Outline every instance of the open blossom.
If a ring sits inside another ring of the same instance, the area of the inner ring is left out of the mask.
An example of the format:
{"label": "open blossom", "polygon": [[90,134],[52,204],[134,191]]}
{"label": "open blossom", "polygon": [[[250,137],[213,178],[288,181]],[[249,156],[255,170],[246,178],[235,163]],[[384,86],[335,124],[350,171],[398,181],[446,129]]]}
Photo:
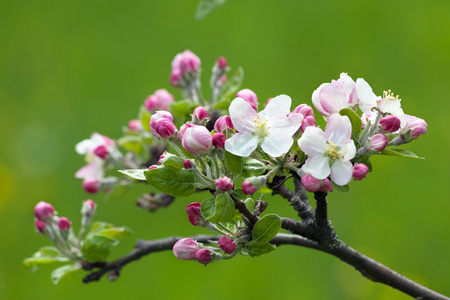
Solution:
{"label": "open blossom", "polygon": [[304,172],[310,174],[321,181],[331,175],[331,179],[338,185],[346,185],[352,178],[353,167],[350,161],[356,154],[356,148],[351,137],[351,123],[348,117],[337,114],[332,114],[328,120],[326,127],[325,132],[316,127],[308,126],[298,143],[303,152],[309,156],[302,168]]}
{"label": "open blossom", "polygon": [[390,114],[398,117],[403,115],[404,113],[401,107],[400,98],[399,100],[397,95],[395,98],[390,91],[384,92],[383,98],[375,95],[372,89],[368,83],[362,78],[358,78],[356,82],[355,87],[359,100],[359,106],[362,111],[367,114],[373,114],[372,108],[378,108],[381,112]]}
{"label": "open blossom", "polygon": [[234,99],[230,106],[229,110],[231,119],[234,126],[238,132],[225,142],[225,149],[233,154],[244,157],[248,156],[260,145],[263,151],[273,157],[278,157],[288,152],[293,143],[292,135],[299,129],[303,118],[302,114],[292,114],[288,117],[286,116],[290,113],[291,99],[288,95],[281,95],[274,98],[261,112],[257,113],[248,102],[241,98]]}
{"label": "open blossom", "polygon": [[341,73],[340,78],[336,81],[334,80],[330,83],[324,83],[319,86],[313,93],[312,97],[312,101],[317,110],[324,116],[329,116],[334,113],[338,113],[341,109],[349,107],[356,104],[358,102],[358,98],[355,89],[355,83],[350,76],[345,73]]}
{"label": "open blossom", "polygon": [[115,151],[115,145],[114,141],[107,137],[96,132],[92,134],[90,139],[86,139],[78,143],[75,148],[78,154],[86,154],[91,155],[93,154],[103,159],[107,157],[111,151]]}

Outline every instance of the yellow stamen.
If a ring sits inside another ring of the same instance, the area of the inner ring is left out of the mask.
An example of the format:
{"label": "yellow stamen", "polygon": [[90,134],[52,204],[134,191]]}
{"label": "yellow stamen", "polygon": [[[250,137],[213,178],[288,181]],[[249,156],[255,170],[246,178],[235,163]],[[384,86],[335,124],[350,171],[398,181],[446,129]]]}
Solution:
{"label": "yellow stamen", "polygon": [[256,128],[256,132],[260,138],[262,138],[268,135],[267,124],[267,120],[263,115],[259,114],[258,113],[256,117],[254,117],[254,123]]}

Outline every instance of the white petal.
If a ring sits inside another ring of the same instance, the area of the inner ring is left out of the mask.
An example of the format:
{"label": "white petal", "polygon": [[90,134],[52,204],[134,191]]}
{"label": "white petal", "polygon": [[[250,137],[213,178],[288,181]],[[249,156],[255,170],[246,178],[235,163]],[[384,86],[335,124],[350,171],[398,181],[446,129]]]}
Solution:
{"label": "white petal", "polygon": [[320,129],[316,127],[310,126],[305,129],[305,131],[301,137],[298,141],[299,146],[304,153],[310,156],[318,155],[322,155],[326,152],[327,144],[327,139],[325,133]]}
{"label": "white petal", "polygon": [[330,83],[323,83],[313,92],[312,97],[312,102],[315,107],[319,112],[320,114],[328,116],[329,115],[323,108],[320,102],[319,96],[321,88]]}
{"label": "white petal", "polygon": [[84,166],[77,171],[75,175],[76,178],[82,178],[84,179],[89,178],[102,179],[104,176],[103,166],[103,162],[101,161],[95,161],[93,162],[88,164]]}
{"label": "white petal", "polygon": [[356,153],[356,148],[353,140],[347,140],[343,145],[339,145],[343,148],[342,149],[341,151],[345,151],[344,152],[343,160],[346,161],[350,160],[355,157]]}
{"label": "white petal", "polygon": [[268,120],[267,125],[270,129],[271,130],[282,130],[291,136],[300,128],[302,120],[303,120],[303,115],[298,113],[294,114],[292,114],[287,117],[283,115],[279,115],[272,118],[272,119]]}
{"label": "white petal", "polygon": [[288,152],[293,143],[293,139],[290,134],[281,130],[274,130],[266,137],[261,145],[262,150],[266,153],[273,157],[278,157],[283,154]]}
{"label": "white petal", "polygon": [[289,96],[285,95],[279,95],[271,100],[264,110],[263,110],[259,113],[264,116],[269,120],[274,117],[278,115],[282,115],[286,116],[290,113],[291,99]]}
{"label": "white petal", "polygon": [[302,168],[305,172],[310,174],[314,177],[321,180],[324,179],[329,176],[330,172],[329,159],[330,158],[322,156],[318,155],[320,156],[316,156],[308,158]]}
{"label": "white petal", "polygon": [[341,72],[340,77],[337,81],[338,82],[342,85],[344,91],[348,98],[349,98],[354,88],[355,84],[355,83],[351,77],[346,74],[348,73],[342,73]]}
{"label": "white petal", "polygon": [[351,122],[347,116],[342,116],[336,113],[332,114],[328,120],[325,131],[328,140],[339,146],[340,146],[345,142],[351,138]]}
{"label": "white petal", "polygon": [[93,150],[93,144],[94,144],[90,139],[86,139],[76,144],[75,149],[78,154],[85,154],[88,152],[94,151]]}
{"label": "white petal", "polygon": [[225,150],[231,153],[239,156],[246,157],[250,155],[256,148],[258,143],[258,139],[250,133],[237,133],[230,138],[225,141]]}
{"label": "white petal", "polygon": [[345,93],[344,89],[340,83],[336,82],[324,86],[321,90],[319,94],[320,101],[322,106],[324,110],[328,112],[328,115],[332,113],[338,113],[342,109],[346,107],[349,99],[348,95]]}
{"label": "white petal", "polygon": [[331,167],[331,178],[336,184],[341,186],[345,185],[351,181],[353,170],[353,166],[351,162],[350,161],[344,162],[340,160],[335,160]]}
{"label": "white petal", "polygon": [[371,114],[372,113],[371,109],[377,106],[376,100],[381,100],[381,97],[376,96],[373,92],[371,87],[370,86],[364,79],[360,78],[358,78],[356,82],[355,88],[359,99],[360,101],[360,110],[367,114]]}
{"label": "white petal", "polygon": [[402,109],[401,106],[400,100],[393,100],[383,99],[379,102],[378,106],[383,113],[389,113],[395,116],[400,116],[404,114]]}
{"label": "white petal", "polygon": [[243,99],[238,97],[238,98],[234,99],[230,105],[229,109],[230,117],[234,126],[239,132],[244,133],[254,132],[255,130],[254,119],[258,113],[254,110],[248,102]]}

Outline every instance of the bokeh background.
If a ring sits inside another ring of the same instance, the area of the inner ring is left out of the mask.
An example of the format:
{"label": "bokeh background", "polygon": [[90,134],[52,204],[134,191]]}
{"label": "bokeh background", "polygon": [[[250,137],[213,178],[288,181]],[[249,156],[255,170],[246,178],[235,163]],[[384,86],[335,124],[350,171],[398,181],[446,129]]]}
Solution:
{"label": "bokeh background", "polygon": [[[168,1],[29,1],[2,0],[0,7],[0,299],[269,299],[410,299],[396,290],[367,280],[352,268],[333,257],[308,249],[286,246],[259,258],[242,257],[205,266],[176,259],[170,251],[151,255],[127,266],[115,283],[103,281],[84,285],[80,276],[54,287],[50,280],[51,266],[45,266],[35,273],[30,273],[21,262],[48,242],[33,229],[33,206],[39,201],[52,202],[60,214],[69,217],[77,228],[81,202],[89,197],[73,174],[85,162],[74,150],[74,145],[95,131],[116,138],[121,135],[121,127],[137,115],[138,108],[149,94],[160,88],[168,88],[178,99],[181,95],[169,85],[170,63],[176,53],[189,49],[202,59],[205,87],[213,62],[220,56],[225,56],[232,68],[242,66],[245,71],[244,87],[254,90],[262,103],[268,98],[283,93],[290,95],[297,103],[311,103],[311,93],[322,83],[337,79],[342,71],[355,78],[366,78],[378,95],[389,88],[400,95],[405,112],[426,119],[429,132],[405,148],[427,158],[419,161],[388,157],[373,157],[374,172],[361,182],[352,182],[350,194],[332,193],[329,197],[329,213],[339,235],[346,243],[403,274],[439,292],[450,295],[450,254],[449,133],[448,126],[450,65],[450,1],[440,1],[366,1],[230,0],[200,23],[193,20],[198,0]],[[111,258],[116,258],[130,251],[137,238],[149,239],[208,232],[189,225],[184,210],[185,205],[198,197],[180,198],[171,207],[152,214],[136,208],[135,200],[140,191],[134,191],[122,199],[106,203],[101,194],[91,197],[99,204],[97,219],[132,228],[136,234],[126,239],[113,253]],[[269,210],[286,216],[296,216],[285,200],[275,197],[269,201]]]}

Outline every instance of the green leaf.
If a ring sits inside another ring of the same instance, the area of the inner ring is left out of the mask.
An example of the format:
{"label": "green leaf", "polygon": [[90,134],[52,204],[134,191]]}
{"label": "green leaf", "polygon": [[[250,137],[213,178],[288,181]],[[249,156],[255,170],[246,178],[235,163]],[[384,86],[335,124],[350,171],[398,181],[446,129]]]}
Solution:
{"label": "green leaf", "polygon": [[257,241],[257,242],[254,241],[250,243],[248,250],[248,254],[252,257],[260,256],[260,255],[268,253],[276,249],[276,246],[271,244],[267,242],[261,242]]}
{"label": "green leaf", "polygon": [[380,153],[379,154],[383,155],[394,156],[412,159],[425,159],[424,157],[420,157],[413,153],[413,152],[406,150],[397,148],[395,149],[386,149],[384,150]]}
{"label": "green leaf", "polygon": [[109,255],[112,248],[119,244],[119,241],[104,235],[99,235],[88,235],[85,240],[81,250],[83,256],[87,261],[92,262],[97,262],[103,260]]}
{"label": "green leaf", "polygon": [[187,170],[180,170],[170,166],[166,167],[158,168],[145,171],[144,173],[148,182],[156,188],[162,192],[175,197],[179,197],[188,196],[195,192],[195,177],[193,173]]}
{"label": "green leaf", "polygon": [[102,231],[109,228],[113,228],[114,226],[114,225],[109,223],[98,221],[97,221],[93,223],[89,230],[88,235],[92,236],[97,234]]}
{"label": "green leaf", "polygon": [[233,189],[232,192],[232,196],[237,199],[244,201],[246,201],[248,197],[249,196],[244,193],[243,193],[242,189]]}
{"label": "green leaf", "polygon": [[164,159],[165,161],[163,163],[164,166],[171,166],[177,169],[181,169],[183,168],[183,164],[185,159],[181,157],[166,152],[165,154],[164,152]]}
{"label": "green leaf", "polygon": [[354,138],[358,141],[358,138],[361,131],[362,123],[361,119],[360,118],[353,110],[346,108],[343,109],[339,111],[340,115],[349,117],[352,127],[352,133]]}
{"label": "green leaf", "polygon": [[69,265],[66,265],[58,268],[53,271],[51,275],[51,279],[54,284],[58,284],[61,280],[71,278],[80,270],[81,270],[81,265],[79,264],[73,264]]}
{"label": "green leaf", "polygon": [[228,222],[233,220],[235,215],[235,207],[234,202],[231,198],[228,193],[224,193],[214,198],[210,198],[203,201],[201,207],[201,211],[202,215],[207,221],[215,223],[220,222]]}
{"label": "green leaf", "polygon": [[110,227],[112,228],[107,228],[99,232],[98,235],[103,235],[113,239],[123,239],[123,238],[132,234],[132,231],[126,227]]}
{"label": "green leaf", "polygon": [[135,135],[127,135],[122,137],[117,140],[118,145],[124,148],[129,151],[132,151],[140,155],[143,153],[144,149],[141,136]]}
{"label": "green leaf", "polygon": [[243,169],[243,158],[239,156],[237,156],[227,151],[225,153],[225,157],[226,165],[229,171],[234,174],[238,175],[238,174],[242,173]]}
{"label": "green leaf", "polygon": [[24,259],[23,263],[26,267],[32,271],[36,271],[37,269],[37,265],[42,264],[47,264],[55,262],[68,261],[70,261],[70,259],[64,256],[62,256],[60,252],[55,247],[51,246],[47,246],[41,248],[29,258]]}
{"label": "green leaf", "polygon": [[173,115],[179,118],[184,118],[190,111],[191,105],[191,101],[187,99],[183,100],[170,103],[170,110]]}
{"label": "green leaf", "polygon": [[146,180],[146,178],[144,174],[144,171],[147,171],[147,169],[128,169],[126,170],[117,170],[120,172],[128,176],[138,180]]}
{"label": "green leaf", "polygon": [[265,164],[258,160],[249,158],[251,159],[244,159],[243,165],[244,171],[243,169],[243,174],[245,178],[256,176],[258,176],[262,174],[266,171],[266,167]]}
{"label": "green leaf", "polygon": [[239,67],[236,72],[226,83],[222,91],[221,96],[222,94],[221,101],[221,102],[227,99],[235,98],[236,94],[236,93],[239,89],[242,83],[244,77],[244,73],[243,68]]}
{"label": "green leaf", "polygon": [[110,201],[118,199],[125,195],[129,188],[129,185],[125,184],[115,184],[115,185],[111,187],[105,195],[105,197],[106,201]]}
{"label": "green leaf", "polygon": [[222,98],[216,105],[215,103],[214,109],[219,110],[228,110],[229,107],[231,103],[231,99],[227,98]]}
{"label": "green leaf", "polygon": [[255,223],[252,234],[252,240],[255,242],[268,242],[274,238],[280,230],[281,226],[281,220],[279,216],[275,214],[268,214]]}
{"label": "green leaf", "polygon": [[332,181],[333,191],[337,191],[343,193],[349,193],[350,189],[350,188],[349,184],[343,185],[345,186],[340,186],[336,184],[333,182]]}
{"label": "green leaf", "polygon": [[195,20],[199,21],[201,20],[210,14],[218,7],[222,5],[227,0],[200,0],[196,10]]}
{"label": "green leaf", "polygon": [[150,132],[150,127],[149,123],[151,118],[151,114],[150,113],[145,107],[146,106],[141,106],[139,112],[139,118],[144,128],[147,132]]}

